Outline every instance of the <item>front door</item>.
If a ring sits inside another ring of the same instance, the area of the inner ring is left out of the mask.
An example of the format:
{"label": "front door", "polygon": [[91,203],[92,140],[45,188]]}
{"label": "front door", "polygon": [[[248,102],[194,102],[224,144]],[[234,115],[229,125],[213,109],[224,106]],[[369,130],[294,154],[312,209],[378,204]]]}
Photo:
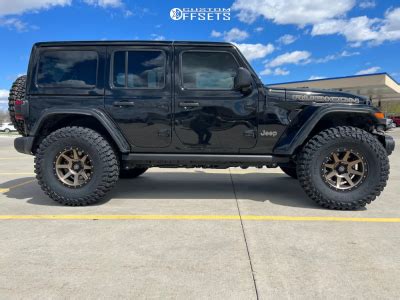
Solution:
{"label": "front door", "polygon": [[247,149],[255,146],[257,139],[257,110],[258,96],[257,89],[246,95],[233,88],[234,78],[238,68],[243,65],[235,57],[231,48],[226,48],[217,49],[204,47],[197,49],[182,46],[175,48],[175,71],[174,130],[177,137],[184,147],[203,152],[218,152],[222,153],[237,152],[241,149]]}
{"label": "front door", "polygon": [[108,54],[110,63],[109,72],[109,82],[105,97],[105,106],[107,111],[116,122],[133,148],[160,148],[169,146],[171,142],[171,104],[172,100],[171,87],[171,71],[172,47],[167,46],[155,46],[147,47],[143,46],[121,47],[108,47]]}

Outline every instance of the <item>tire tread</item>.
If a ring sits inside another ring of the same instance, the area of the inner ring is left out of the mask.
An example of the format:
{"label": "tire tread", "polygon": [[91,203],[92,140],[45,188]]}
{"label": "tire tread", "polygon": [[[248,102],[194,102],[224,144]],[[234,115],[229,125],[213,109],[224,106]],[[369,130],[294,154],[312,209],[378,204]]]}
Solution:
{"label": "tire tread", "polygon": [[[113,149],[108,142],[100,134],[93,130],[88,128],[72,126],[59,129],[47,136],[41,143],[37,151],[35,158],[35,169],[36,177],[41,188],[51,199],[64,205],[73,206],[82,206],[92,204],[102,199],[108,191],[112,189],[119,177],[119,162]],[[42,161],[46,159],[46,149],[51,145],[61,139],[69,138],[76,137],[85,140],[96,148],[103,163],[103,172],[101,182],[96,188],[94,192],[89,195],[83,196],[79,198],[69,198],[58,194],[43,180],[43,176],[41,166]]]}
{"label": "tire tread", "polygon": [[[359,128],[347,126],[340,126],[327,129],[321,132],[309,140],[300,153],[298,158],[297,169],[298,178],[301,186],[309,197],[318,204],[326,208],[342,210],[351,210],[363,207],[376,199],[385,187],[389,176],[390,168],[386,150],[378,140],[371,134]],[[376,155],[376,158],[381,161],[379,174],[377,174],[376,179],[377,181],[371,193],[362,198],[347,202],[325,199],[314,185],[311,178],[310,171],[311,163],[316,152],[327,143],[334,139],[340,139],[343,138],[350,138],[361,141],[369,146]]]}

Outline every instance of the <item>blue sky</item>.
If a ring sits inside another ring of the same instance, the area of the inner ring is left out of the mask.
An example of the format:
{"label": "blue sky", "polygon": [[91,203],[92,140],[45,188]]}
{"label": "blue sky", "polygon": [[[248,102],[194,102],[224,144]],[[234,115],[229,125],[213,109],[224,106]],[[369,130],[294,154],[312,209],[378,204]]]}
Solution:
{"label": "blue sky", "polygon": [[[125,40],[144,39],[231,41],[237,43],[265,83],[271,83],[379,72],[387,72],[400,82],[400,2],[392,0],[381,1],[373,0],[337,0],[333,2],[324,0],[188,0],[146,0],[0,0],[0,38],[2,42],[0,49],[0,102],[4,102],[7,92],[13,81],[18,75],[26,73],[30,51],[33,43],[40,41],[69,40]],[[231,8],[231,19],[227,21],[172,20],[169,13],[171,8],[190,8],[212,7]]]}

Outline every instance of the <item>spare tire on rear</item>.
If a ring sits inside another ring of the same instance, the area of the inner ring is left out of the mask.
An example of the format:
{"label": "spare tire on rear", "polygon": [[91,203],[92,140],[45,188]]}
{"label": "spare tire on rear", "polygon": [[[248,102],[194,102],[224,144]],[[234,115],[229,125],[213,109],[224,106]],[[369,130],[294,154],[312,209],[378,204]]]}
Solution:
{"label": "spare tire on rear", "polygon": [[11,121],[14,126],[20,135],[25,135],[24,122],[15,118],[15,101],[18,100],[25,100],[26,86],[26,75],[25,75],[18,77],[13,84],[9,94],[9,113]]}

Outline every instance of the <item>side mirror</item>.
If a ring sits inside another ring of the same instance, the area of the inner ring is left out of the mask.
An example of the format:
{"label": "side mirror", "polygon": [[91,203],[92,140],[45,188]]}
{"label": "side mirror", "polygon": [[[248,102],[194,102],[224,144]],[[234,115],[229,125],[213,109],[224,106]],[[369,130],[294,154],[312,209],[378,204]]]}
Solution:
{"label": "side mirror", "polygon": [[252,77],[249,71],[246,69],[242,67],[239,67],[237,71],[237,73],[234,79],[234,87],[235,89],[240,91],[243,93],[247,93],[251,91],[252,83]]}

